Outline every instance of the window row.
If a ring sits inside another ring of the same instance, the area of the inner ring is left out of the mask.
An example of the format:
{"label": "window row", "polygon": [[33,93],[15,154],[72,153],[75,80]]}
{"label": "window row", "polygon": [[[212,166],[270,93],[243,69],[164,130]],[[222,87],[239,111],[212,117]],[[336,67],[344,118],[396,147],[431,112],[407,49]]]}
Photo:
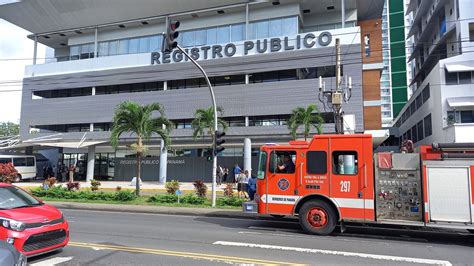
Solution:
{"label": "window row", "polygon": [[421,108],[421,107],[430,97],[430,85],[428,84],[423,88],[422,92],[417,95],[414,101],[411,102],[404,112],[401,117],[396,123],[396,127],[398,128],[410,118],[417,110]]}
{"label": "window row", "polygon": [[445,70],[445,75],[446,85],[451,85],[466,84],[470,84],[474,83],[474,71],[472,72],[466,71],[468,72],[449,72]]}
{"label": "window row", "polygon": [[[39,130],[41,132],[90,132],[90,123],[83,123],[81,124],[67,124],[45,125],[41,125],[31,126],[31,129]],[[286,125],[290,115],[253,116],[249,116],[249,126],[271,126]],[[241,116],[239,117],[225,117],[223,118],[227,123],[229,127],[245,127],[245,117]],[[175,129],[192,129],[192,119],[178,119],[176,120],[172,120]],[[102,123],[93,123],[93,131],[97,132],[106,131],[111,131],[112,126],[112,122],[106,122]],[[334,123],[331,119],[331,113],[321,113],[322,116],[325,123]]]}
{"label": "window row", "polygon": [[448,111],[447,114],[447,121],[448,125],[451,125],[455,123],[474,123],[474,111],[472,110],[468,110],[464,111]]}
{"label": "window row", "polygon": [[402,141],[406,140],[410,140],[414,143],[423,140],[423,139],[432,135],[432,127],[431,114],[430,114],[425,117],[425,118],[421,120],[416,124],[405,132],[402,136]]}
{"label": "window row", "polygon": [[[335,77],[335,66],[324,66],[320,67],[316,67],[296,69],[273,71],[249,74],[249,83],[260,83],[284,81],[289,80],[312,79],[317,78],[320,76],[325,78],[330,77]],[[98,86],[95,89],[95,95],[144,92],[155,91],[160,91],[164,89],[164,81],[158,81],[156,82],[151,82],[127,84],[121,84]],[[32,99],[57,98],[71,97],[88,96],[92,95],[92,87],[84,88],[61,89],[55,90],[32,91]],[[194,78],[183,80],[172,80],[167,82],[167,90],[207,87],[207,83],[204,78]],[[223,86],[245,84],[245,75],[236,75],[209,77],[212,86]],[[341,75],[343,75],[343,66],[341,66]]]}
{"label": "window row", "polygon": [[[178,43],[183,47],[188,47],[199,46],[242,41],[245,39],[245,23],[226,25],[194,30],[183,31],[179,32]],[[98,57],[128,54],[147,53],[161,50],[163,38],[163,34],[154,35],[98,42]],[[249,23],[249,39],[258,39],[282,36],[290,36],[298,34],[298,19],[295,15],[294,17],[279,18],[259,21]],[[69,58],[58,58],[58,61],[94,58],[94,43],[86,43],[88,44],[74,45],[70,46]]]}

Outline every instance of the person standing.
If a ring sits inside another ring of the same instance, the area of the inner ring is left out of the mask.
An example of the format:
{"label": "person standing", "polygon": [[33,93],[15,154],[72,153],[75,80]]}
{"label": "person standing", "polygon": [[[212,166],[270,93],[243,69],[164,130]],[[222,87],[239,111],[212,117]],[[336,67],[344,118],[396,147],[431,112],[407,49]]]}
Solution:
{"label": "person standing", "polygon": [[70,164],[69,169],[68,167],[69,178],[69,182],[74,182],[74,178],[75,170],[76,170],[74,164]]}
{"label": "person standing", "polygon": [[225,167],[223,169],[223,176],[222,181],[224,184],[227,180],[228,175],[229,171],[229,169]]}
{"label": "person standing", "polygon": [[251,177],[248,182],[248,192],[250,200],[252,201],[254,200],[255,192],[256,194],[257,179],[255,175],[251,175]]}
{"label": "person standing", "polygon": [[244,198],[246,199],[250,198],[248,196],[248,183],[250,178],[249,171],[245,169],[244,174],[239,175],[241,176],[241,183],[242,183],[241,187],[241,191],[243,195]]}
{"label": "person standing", "polygon": [[221,185],[221,181],[223,176],[223,169],[219,164],[216,170],[216,179],[217,179],[216,181],[218,186],[219,186]]}
{"label": "person standing", "polygon": [[240,176],[242,171],[237,162],[234,167],[233,171],[235,182],[238,182]]}
{"label": "person standing", "polygon": [[60,174],[61,180],[62,182],[66,182],[66,178],[68,170],[65,164],[61,164]]}

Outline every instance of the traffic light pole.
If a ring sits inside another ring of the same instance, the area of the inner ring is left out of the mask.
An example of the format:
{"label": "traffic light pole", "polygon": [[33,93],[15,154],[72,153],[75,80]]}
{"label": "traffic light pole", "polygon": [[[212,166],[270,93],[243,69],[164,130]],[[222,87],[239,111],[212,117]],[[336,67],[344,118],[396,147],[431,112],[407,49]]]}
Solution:
{"label": "traffic light pole", "polygon": [[[206,81],[210,91],[214,112],[214,132],[218,131],[218,126],[217,109],[215,97],[212,86],[209,79],[207,74],[197,61],[194,60],[181,46],[177,45],[177,48],[196,66],[202,73],[205,78]],[[217,159],[217,155],[215,151],[216,146],[214,142],[215,142],[215,138],[213,138],[213,157],[212,180],[212,207],[216,207],[216,183]]]}

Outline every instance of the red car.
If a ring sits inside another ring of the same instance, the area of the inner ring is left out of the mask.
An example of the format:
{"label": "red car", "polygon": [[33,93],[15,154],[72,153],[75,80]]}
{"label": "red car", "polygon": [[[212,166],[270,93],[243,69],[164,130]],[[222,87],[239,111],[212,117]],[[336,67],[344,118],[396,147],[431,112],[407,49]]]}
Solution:
{"label": "red car", "polygon": [[60,249],[67,245],[69,238],[69,231],[68,224],[62,213],[54,207],[44,203],[18,187],[0,182],[0,239],[14,245],[17,249],[28,257],[45,253]]}

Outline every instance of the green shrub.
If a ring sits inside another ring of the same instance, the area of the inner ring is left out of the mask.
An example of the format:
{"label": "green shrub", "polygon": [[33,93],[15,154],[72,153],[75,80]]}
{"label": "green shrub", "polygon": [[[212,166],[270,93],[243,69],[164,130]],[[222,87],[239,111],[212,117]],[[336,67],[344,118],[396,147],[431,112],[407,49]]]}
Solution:
{"label": "green shrub", "polygon": [[168,194],[175,194],[178,189],[179,191],[180,185],[179,181],[175,180],[170,180],[172,181],[166,182],[165,187]]}
{"label": "green shrub", "polygon": [[206,198],[204,197],[199,196],[192,194],[186,194],[186,195],[180,198],[180,202],[184,204],[202,205],[203,204],[206,202]]}
{"label": "green shrub", "polygon": [[161,195],[157,194],[152,196],[148,199],[149,202],[162,203],[177,203],[178,198],[177,195],[171,194],[167,194]]}
{"label": "green shrub", "polygon": [[134,191],[122,190],[121,190],[114,193],[112,199],[118,201],[131,201],[137,198],[137,196]]}
{"label": "green shrub", "polygon": [[217,198],[217,205],[220,206],[242,206],[242,203],[246,201],[244,198],[232,197],[220,197],[222,198]]}

